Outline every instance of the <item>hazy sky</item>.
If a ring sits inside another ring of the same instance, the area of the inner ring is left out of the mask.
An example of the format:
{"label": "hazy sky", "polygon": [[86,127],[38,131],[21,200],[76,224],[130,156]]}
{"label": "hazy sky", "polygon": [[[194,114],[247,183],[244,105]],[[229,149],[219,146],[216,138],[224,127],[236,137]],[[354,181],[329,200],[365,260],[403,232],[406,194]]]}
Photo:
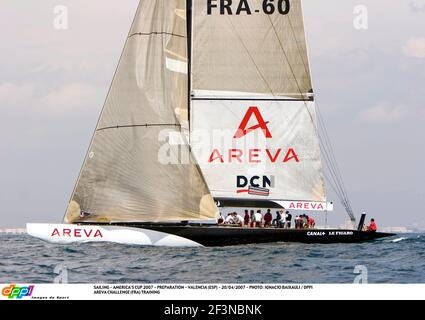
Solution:
{"label": "hazy sky", "polygon": [[[60,222],[66,207],[126,37],[138,0],[94,0],[32,1],[0,0],[0,164],[0,227],[21,227],[27,222]],[[304,11],[311,66],[318,105],[326,122],[352,203],[357,212],[365,211],[377,218],[380,226],[415,226],[425,228],[423,203],[425,196],[425,142],[425,109],[422,104],[425,80],[425,0],[343,0],[304,0]],[[66,5],[69,11],[69,30],[57,30],[53,27],[54,9],[58,5]],[[369,13],[368,30],[356,30],[353,25],[355,5],[365,5]],[[334,226],[342,223],[347,217],[341,207],[337,205],[337,210],[328,217]]]}

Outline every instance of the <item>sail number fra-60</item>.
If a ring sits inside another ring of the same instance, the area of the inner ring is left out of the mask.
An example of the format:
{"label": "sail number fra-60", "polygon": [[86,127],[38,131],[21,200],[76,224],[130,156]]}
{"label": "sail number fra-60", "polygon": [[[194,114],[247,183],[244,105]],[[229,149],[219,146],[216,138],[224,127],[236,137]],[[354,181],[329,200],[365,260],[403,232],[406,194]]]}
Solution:
{"label": "sail number fra-60", "polygon": [[263,0],[262,3],[261,8],[255,8],[249,4],[249,0],[207,0],[207,14],[211,15],[216,12],[222,15],[243,15],[241,14],[251,15],[255,13],[263,13],[267,15],[271,15],[277,13],[283,15],[287,15],[290,11],[290,0]]}

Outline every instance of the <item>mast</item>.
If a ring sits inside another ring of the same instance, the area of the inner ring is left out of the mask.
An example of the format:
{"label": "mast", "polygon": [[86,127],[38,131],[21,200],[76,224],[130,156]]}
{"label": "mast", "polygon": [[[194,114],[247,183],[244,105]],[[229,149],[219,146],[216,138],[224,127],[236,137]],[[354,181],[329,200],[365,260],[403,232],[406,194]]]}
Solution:
{"label": "mast", "polygon": [[[188,100],[188,113],[189,129],[189,133],[191,126],[191,104],[192,82],[192,40],[192,0],[186,0],[186,12],[187,34],[187,69],[188,95],[187,94]],[[188,138],[190,139],[190,133]],[[190,140],[189,142],[190,145]]]}

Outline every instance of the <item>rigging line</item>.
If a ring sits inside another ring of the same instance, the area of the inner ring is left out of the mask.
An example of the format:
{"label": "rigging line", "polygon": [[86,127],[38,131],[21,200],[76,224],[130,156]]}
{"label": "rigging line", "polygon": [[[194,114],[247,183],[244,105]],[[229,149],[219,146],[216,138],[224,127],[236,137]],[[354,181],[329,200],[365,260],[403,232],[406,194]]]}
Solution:
{"label": "rigging line", "polygon": [[[280,45],[280,47],[284,55],[291,72],[296,84],[298,90],[301,96],[303,96],[303,94],[299,84],[298,83],[297,78],[288,58],[288,57],[284,48],[282,42],[281,42],[276,29],[269,15],[268,17],[269,21],[274,31],[276,37]],[[319,137],[319,130],[318,126],[314,120],[314,118],[309,109],[305,100],[304,102],[304,106],[306,109],[310,117],[311,123],[313,124],[313,128]],[[295,40],[295,36],[294,34],[294,38]]]}
{"label": "rigging line", "polygon": [[[120,64],[124,55],[125,49],[128,42],[129,37],[127,37],[125,41],[123,49],[122,49],[120,57],[114,73],[113,78],[109,87],[108,92],[105,98],[104,103],[95,128],[98,128],[102,117],[106,107],[106,104],[110,95]],[[78,177],[69,200],[69,204],[74,197],[77,187],[79,184],[83,171],[88,159],[90,150],[93,145],[96,133],[96,129],[95,129],[92,136],[89,146],[88,146],[84,160],[79,172]],[[129,32],[130,33],[134,25],[141,8],[141,4],[139,3],[135,14],[132,21]],[[64,220],[66,219],[67,209],[66,210],[63,219]]]}
{"label": "rigging line", "polygon": [[331,159],[326,149],[323,150],[323,151],[325,163],[330,171],[331,175],[332,180],[329,177],[326,177],[331,184],[333,179],[334,184],[333,188],[337,195],[340,200],[345,208],[351,219],[354,219],[354,217],[351,213],[353,212],[352,208],[346,193],[343,188],[341,182],[340,177],[336,174],[334,165],[332,164]]}
{"label": "rigging line", "polygon": [[[281,49],[283,53],[288,65],[294,79],[296,85],[301,97],[305,96],[304,95],[299,84],[295,73],[291,65],[283,45],[279,37],[276,29],[269,15],[268,14],[268,19],[274,31],[274,33],[279,43]],[[310,119],[316,131],[317,134],[318,132],[318,128],[315,121],[314,122],[314,118],[309,109],[306,101],[304,101],[304,105],[310,117]]]}
{"label": "rigging line", "polygon": [[[296,84],[298,90],[302,98],[304,95],[298,82],[297,77],[288,57],[281,40],[279,37],[278,33],[272,20],[271,19],[270,15],[267,16],[271,26],[272,27],[277,40],[278,40],[280,47],[283,53],[288,65]],[[294,38],[295,40],[295,36],[294,34]],[[311,113],[309,113],[310,115],[311,117]]]}
{"label": "rigging line", "polygon": [[[303,96],[302,90],[301,89],[298,83],[297,78],[288,58],[288,57],[282,43],[281,42],[276,29],[270,17],[268,16],[271,25],[274,31],[283,53],[293,76],[298,89],[301,96]],[[308,113],[312,122],[314,128],[317,134],[319,135],[319,128],[317,123],[316,125],[314,119],[309,109],[306,101],[304,101],[304,105],[307,110]],[[340,186],[338,185],[337,181],[334,176],[334,173],[331,172],[333,178],[336,185],[339,186],[338,190],[340,190]],[[344,203],[346,201],[341,197],[339,196],[340,200],[340,201]],[[341,195],[338,191],[337,195]],[[298,50],[298,54],[301,55],[301,54]],[[352,216],[349,213],[350,217]],[[295,40],[295,36],[294,34],[294,38]],[[319,141],[320,143],[320,139],[319,137]]]}
{"label": "rigging line", "polygon": [[[338,191],[337,187],[335,185],[329,177],[325,174],[324,174],[326,179],[328,180],[329,184],[334,191],[343,206],[347,211],[347,207],[348,205],[346,201]],[[347,212],[351,219],[352,217],[348,210]]]}
{"label": "rigging line", "polygon": [[[324,157],[324,159],[329,168],[331,174],[334,179],[337,179],[337,175],[334,167],[332,164],[332,159],[330,156],[329,152],[326,147],[325,143],[321,140],[320,141],[320,142]],[[341,186],[338,183],[338,185],[341,190],[342,194],[343,194]],[[338,180],[335,181],[338,182]]]}
{"label": "rigging line", "polygon": [[323,150],[323,154],[324,156],[323,161],[324,159],[325,163],[330,171],[331,176],[332,180],[331,181],[328,177],[329,182],[334,182],[337,190],[338,190],[337,196],[342,200],[343,197],[344,199],[343,192],[334,172],[331,163],[330,165],[330,161],[328,153],[326,150]]}
{"label": "rigging line", "polygon": [[146,127],[144,128],[153,127],[181,127],[181,125],[179,124],[141,124],[139,125],[121,125],[111,126],[100,128],[96,130],[97,132],[112,129],[129,128],[138,127]]}
{"label": "rigging line", "polygon": [[336,181],[334,176],[332,174],[329,178],[325,172],[324,174],[325,178],[326,178],[333,188],[338,198],[343,205],[347,212],[348,213],[350,212],[348,204],[346,200],[341,192],[340,188],[338,186],[338,182]]}
{"label": "rigging line", "polygon": [[338,198],[343,206],[345,207],[343,198],[341,197],[340,196],[336,187],[330,178],[325,174],[324,173],[325,178],[329,180],[329,184],[334,191],[338,197]]}
{"label": "rigging line", "polygon": [[[322,145],[323,151],[326,157],[327,163],[330,171],[331,169],[331,174],[333,174],[338,181],[343,195],[345,195],[344,189],[342,183],[341,185],[341,180],[342,178],[340,173],[337,169],[334,164],[336,161],[334,157],[331,152],[330,140],[328,139],[320,139],[320,141]],[[319,122],[320,123],[324,131],[324,124],[320,116],[319,118]]]}
{"label": "rigging line", "polygon": [[323,150],[328,158],[326,163],[331,174],[334,175],[336,180],[337,180],[338,186],[345,200],[347,213],[353,212],[351,204],[341,172],[339,168],[338,163],[336,160],[335,154],[333,150],[332,144],[330,139],[322,116],[319,109],[318,114],[319,123],[321,126],[324,135],[321,141],[323,145]]}
{"label": "rigging line", "polygon": [[346,197],[348,202],[350,203],[350,202],[347,191],[342,174],[337,161],[336,162],[335,154],[333,150],[333,148],[330,137],[329,136],[326,127],[324,126],[324,122],[320,113],[320,118],[323,124],[323,128],[328,141],[329,148],[331,151],[331,155],[335,164],[336,169],[340,179],[341,184],[342,184],[345,196]]}
{"label": "rigging line", "polygon": [[181,38],[188,38],[185,36],[169,32],[165,32],[153,31],[151,32],[146,33],[142,32],[139,32],[131,34],[128,38],[130,38],[137,35],[140,36],[160,35],[166,35],[175,36]]}
{"label": "rigging line", "polygon": [[319,140],[320,146],[325,164],[330,171],[332,178],[335,179],[335,182],[341,191],[341,194],[343,194],[343,191],[339,183],[338,184],[337,176],[336,172],[332,164],[332,158],[329,153],[327,147],[326,141],[323,141],[319,136]]}
{"label": "rigging line", "polygon": [[192,67],[192,61],[193,57],[192,54],[193,44],[192,46],[193,38],[193,4],[192,0],[186,0],[186,30],[187,40],[186,44],[187,48],[186,56],[187,62],[187,109],[188,115],[187,117],[189,129],[189,144],[190,146],[191,134],[191,129],[192,123],[191,119],[192,115],[192,103],[191,98],[193,82]]}
{"label": "rigging line", "polygon": [[[299,84],[295,73],[290,63],[289,59],[282,43],[279,37],[276,29],[270,17],[271,16],[267,16],[270,23],[274,31],[276,37],[279,43],[281,49],[283,53],[288,65],[296,84],[298,90],[301,96],[305,96],[304,95]],[[315,123],[313,116],[310,111],[307,105],[307,101],[304,101],[304,105],[306,108],[317,134],[318,132],[318,128],[316,124]],[[301,56],[300,52],[297,53]],[[294,38],[295,40],[295,36],[294,34]]]}
{"label": "rigging line", "polygon": [[[301,96],[303,96],[303,94],[294,71],[291,65],[283,45],[279,37],[276,29],[269,15],[268,17],[269,21],[274,31],[276,37],[279,43],[281,49],[283,53],[291,72],[298,90]],[[316,125],[313,116],[310,111],[307,105],[306,101],[304,101],[304,105],[307,110],[308,113],[312,122],[313,126],[315,129],[317,134],[319,133],[317,123]],[[301,52],[300,52],[298,47],[297,46],[298,53],[301,57],[302,58]],[[294,39],[296,39],[295,34],[293,34]],[[293,28],[292,31],[294,33]]]}
{"label": "rigging line", "polygon": [[336,169],[337,175],[338,178],[340,183],[342,186],[343,194],[346,199],[351,209],[351,205],[350,198],[348,195],[347,189],[340,169],[339,168],[338,162],[337,162],[334,154],[332,150],[332,143],[331,145],[330,140],[328,137],[329,141],[329,148],[331,151],[331,157],[332,155],[334,165]]}
{"label": "rigging line", "polygon": [[[192,123],[191,119],[193,115],[192,108],[192,101],[193,79],[193,68],[192,64],[193,56],[193,49],[194,35],[193,31],[194,19],[194,13],[195,7],[192,0],[186,0],[186,22],[187,44],[187,69],[188,73],[187,80],[188,87],[187,94],[187,99],[188,117],[189,127],[188,129],[189,133],[189,137],[187,142],[189,147],[189,153],[192,163],[196,164],[196,168],[210,195],[211,192],[205,178],[195,154],[192,151],[191,143],[192,127]],[[183,133],[183,139],[185,139],[185,135]]]}
{"label": "rigging line", "polygon": [[305,60],[304,62],[304,57],[301,53],[301,50],[299,46],[298,41],[296,37],[296,34],[291,21],[290,15],[288,15],[288,18],[289,24],[291,28],[292,33],[296,44],[297,50],[301,58],[302,63],[304,67],[304,70],[307,76],[309,75],[309,72]]}
{"label": "rigging line", "polygon": [[[336,174],[335,178],[339,181],[339,187],[342,191],[342,195],[343,195],[345,199],[344,201],[347,205],[346,209],[352,219],[355,218],[348,212],[352,210],[351,205],[349,201],[348,196],[345,190],[345,186],[338,166],[336,166],[336,170],[332,162],[332,158],[336,164],[336,159],[334,155],[332,147],[330,149],[331,156],[330,161],[327,166],[331,168],[331,173],[332,175]],[[299,86],[291,65],[290,64],[285,51],[277,34],[277,32],[270,17],[268,17],[277,37],[289,66],[296,82],[298,88],[301,94],[302,94],[301,90]],[[297,45],[297,49],[298,55],[301,57],[305,70],[306,68],[301,51],[296,40],[295,32],[290,21],[289,16],[288,18],[291,26],[291,30],[294,38]],[[326,141],[330,146],[330,140],[328,136]],[[324,127],[324,124],[322,120],[322,127]],[[305,102],[306,108],[307,106]],[[311,115],[309,111],[310,117]],[[326,151],[325,149],[324,147],[324,151]],[[320,141],[320,134],[319,139]]]}
{"label": "rigging line", "polygon": [[[326,152],[326,147],[320,139],[318,140],[322,143],[322,148],[325,154],[326,158],[326,163],[330,169],[332,178],[337,188],[333,187],[333,188],[343,205],[346,209],[351,219],[353,219],[353,217],[350,213],[352,210],[349,203],[344,195],[346,194],[343,188],[340,183],[340,179],[337,174],[337,172],[332,164],[332,155],[329,155],[327,151]],[[270,22],[275,32],[277,38],[281,46],[283,52],[287,61],[301,95],[302,95],[301,89],[299,85],[292,67],[289,62],[289,60],[281,42],[277,34],[277,32],[270,17],[269,18]],[[305,101],[305,105],[314,124],[313,118],[307,106]],[[299,47],[297,46],[298,53],[302,60],[302,56]],[[292,29],[293,34],[295,41],[296,39],[295,34],[293,28]],[[318,127],[316,127],[317,131],[318,133]],[[335,190],[338,189],[338,192]]]}
{"label": "rigging line", "polygon": [[232,27],[235,33],[245,50],[255,67],[258,73],[264,82],[267,86],[270,92],[273,96],[275,95],[270,85],[267,81],[263,74],[261,72],[258,65],[256,63],[245,44],[239,35],[229,16],[227,16],[227,19]]}
{"label": "rigging line", "polygon": [[347,200],[344,201],[347,203],[347,209],[350,211],[352,211],[351,205],[349,199],[345,190],[342,186],[341,179],[337,174],[335,168],[330,161],[331,160],[327,160],[326,165],[327,163],[328,168],[338,187],[338,190],[340,190],[340,193],[343,198]]}
{"label": "rigging line", "polygon": [[352,210],[351,204],[348,195],[344,181],[337,161],[336,160],[331,141],[329,136],[322,116],[319,110],[318,113],[318,117],[323,130],[325,135],[325,141],[327,142],[327,146],[330,152],[331,160],[333,162],[333,166],[342,189],[344,195],[351,210]]}
{"label": "rigging line", "polygon": [[[349,212],[351,208],[349,208],[350,205],[348,200],[348,206],[346,205],[347,201],[343,199],[347,197],[345,190],[341,186],[341,182],[342,178],[338,177],[337,173],[333,167],[332,162],[332,158],[336,162],[334,155],[328,153],[327,148],[332,152],[333,148],[329,148],[331,142],[326,140],[324,141],[320,138],[321,136],[319,133],[319,141],[321,145],[322,152],[325,156],[324,160],[326,165],[330,171],[332,179],[335,184],[331,186],[335,192],[343,205],[346,209],[347,212]],[[297,48],[298,53],[302,61],[306,74],[308,74],[307,67],[302,54],[296,38],[294,29],[290,19],[290,17],[288,17],[291,28],[293,33]],[[320,110],[317,107],[318,113],[319,125],[321,124],[324,129],[327,129],[324,125],[323,121],[319,113]],[[325,179],[332,183],[331,179],[325,175]]]}
{"label": "rigging line", "polygon": [[[250,53],[248,49],[239,35],[235,26],[233,25],[229,16],[227,16],[228,22],[229,23],[238,39],[244,48],[247,54],[254,65],[256,69],[257,72],[262,79],[265,84],[273,97],[274,95],[273,90],[260,70],[254,59]],[[236,117],[238,116],[237,115],[232,109],[228,110]],[[226,104],[221,100],[216,100],[219,101],[221,105],[226,106]],[[215,95],[213,96],[217,97],[219,96]],[[191,100],[195,100],[197,99],[193,99]]]}
{"label": "rigging line", "polygon": [[325,156],[325,163],[330,171],[331,174],[341,193],[342,194],[338,195],[344,198],[344,204],[345,208],[351,219],[355,219],[353,215],[351,214],[353,211],[344,182],[342,175],[337,162],[327,130],[320,112],[320,108],[317,108],[318,112],[319,126],[320,124],[324,133],[324,139],[321,139],[321,135],[319,135],[319,140],[322,146],[322,150]]}

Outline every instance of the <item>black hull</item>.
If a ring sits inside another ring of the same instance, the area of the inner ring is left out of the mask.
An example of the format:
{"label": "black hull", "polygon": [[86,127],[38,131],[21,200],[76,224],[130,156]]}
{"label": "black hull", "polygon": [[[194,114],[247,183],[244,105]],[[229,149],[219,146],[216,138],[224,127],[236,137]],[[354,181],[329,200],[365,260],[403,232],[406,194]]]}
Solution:
{"label": "black hull", "polygon": [[218,226],[194,225],[175,225],[153,224],[118,224],[121,226],[133,227],[151,230],[179,236],[193,241],[207,247],[220,246],[231,246],[261,243],[288,242],[328,244],[337,243],[356,243],[369,241],[394,236],[395,234],[376,232],[369,232],[352,230],[332,229],[302,229],[298,230],[294,229],[266,228],[245,228]]}

